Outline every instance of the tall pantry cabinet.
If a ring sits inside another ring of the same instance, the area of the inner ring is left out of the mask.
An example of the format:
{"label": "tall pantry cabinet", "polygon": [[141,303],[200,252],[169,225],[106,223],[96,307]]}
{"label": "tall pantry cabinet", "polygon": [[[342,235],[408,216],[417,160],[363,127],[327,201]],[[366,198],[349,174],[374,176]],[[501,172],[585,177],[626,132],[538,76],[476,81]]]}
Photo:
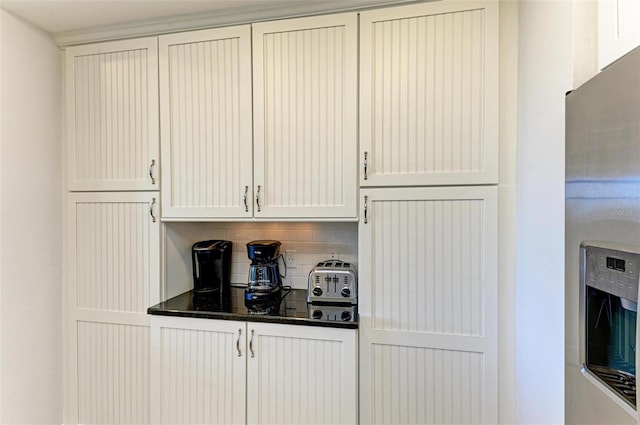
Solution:
{"label": "tall pantry cabinet", "polygon": [[66,55],[67,174],[65,292],[65,384],[66,392],[65,423],[149,423],[149,321],[145,309],[159,301],[159,180],[157,41],[155,37],[67,48]]}
{"label": "tall pantry cabinet", "polygon": [[360,422],[385,424],[408,423],[497,423],[497,243],[498,121],[498,5],[490,1],[442,1],[362,12],[360,18],[360,201],[359,244]]}

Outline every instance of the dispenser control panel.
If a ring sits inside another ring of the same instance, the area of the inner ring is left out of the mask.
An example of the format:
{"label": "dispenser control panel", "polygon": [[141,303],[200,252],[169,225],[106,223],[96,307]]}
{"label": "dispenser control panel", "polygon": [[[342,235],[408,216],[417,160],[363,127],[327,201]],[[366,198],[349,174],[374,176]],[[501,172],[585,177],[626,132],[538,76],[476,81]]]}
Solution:
{"label": "dispenser control panel", "polygon": [[610,246],[601,246],[582,243],[584,265],[583,272],[586,285],[608,293],[637,303],[638,297],[639,280],[638,275],[638,265],[640,262],[640,253],[630,249],[625,250],[621,247],[617,249]]}

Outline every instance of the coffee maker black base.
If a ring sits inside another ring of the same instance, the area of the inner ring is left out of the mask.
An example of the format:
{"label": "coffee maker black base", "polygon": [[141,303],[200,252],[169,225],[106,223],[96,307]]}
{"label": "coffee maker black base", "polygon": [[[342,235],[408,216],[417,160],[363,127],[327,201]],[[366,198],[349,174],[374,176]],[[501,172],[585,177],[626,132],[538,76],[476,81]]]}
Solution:
{"label": "coffee maker black base", "polygon": [[279,295],[282,289],[282,286],[278,286],[269,291],[255,291],[248,289],[245,290],[245,300],[249,301],[266,300],[273,298]]}

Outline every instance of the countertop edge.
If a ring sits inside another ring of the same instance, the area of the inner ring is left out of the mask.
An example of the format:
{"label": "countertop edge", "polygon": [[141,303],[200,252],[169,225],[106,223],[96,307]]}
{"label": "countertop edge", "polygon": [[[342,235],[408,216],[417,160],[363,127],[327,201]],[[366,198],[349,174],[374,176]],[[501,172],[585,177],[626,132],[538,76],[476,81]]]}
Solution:
{"label": "countertop edge", "polygon": [[261,315],[249,315],[219,312],[213,312],[186,310],[178,310],[164,309],[149,307],[146,313],[150,315],[192,318],[212,320],[225,320],[251,322],[294,325],[301,326],[324,327],[340,329],[359,329],[359,324],[356,322],[323,321],[310,319]]}

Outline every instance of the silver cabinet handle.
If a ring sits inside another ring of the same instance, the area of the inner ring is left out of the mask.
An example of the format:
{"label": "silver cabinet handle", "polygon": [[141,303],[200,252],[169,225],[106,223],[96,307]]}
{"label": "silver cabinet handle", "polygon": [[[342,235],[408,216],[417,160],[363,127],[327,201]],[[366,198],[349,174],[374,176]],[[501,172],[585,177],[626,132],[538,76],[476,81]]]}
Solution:
{"label": "silver cabinet handle", "polygon": [[367,203],[368,199],[368,196],[365,195],[364,198],[364,223],[367,224],[368,222],[367,213],[368,215],[368,207]]}
{"label": "silver cabinet handle", "polygon": [[155,165],[155,159],[152,159],[149,168],[149,173],[148,173],[152,183],[152,185],[155,185],[155,179],[153,175],[153,169]]}
{"label": "silver cabinet handle", "polygon": [[251,336],[249,344],[249,348],[251,355],[252,358],[254,358],[253,343],[254,334],[254,330],[252,328],[251,332]]}
{"label": "silver cabinet handle", "polygon": [[248,205],[247,201],[248,193],[248,186],[245,186],[245,188],[243,200],[244,204],[245,212],[248,212]]}
{"label": "silver cabinet handle", "polygon": [[260,197],[261,186],[259,184],[257,187],[256,200],[257,208],[257,212],[261,212]]}
{"label": "silver cabinet handle", "polygon": [[156,197],[152,198],[152,201],[149,207],[149,214],[150,214],[152,218],[152,222],[156,223],[156,218],[154,214],[154,206],[156,202]]}
{"label": "silver cabinet handle", "polygon": [[241,357],[242,353],[241,352],[240,345],[240,341],[242,333],[242,329],[240,327],[238,330],[238,336],[236,344],[237,352],[238,352],[238,356]]}
{"label": "silver cabinet handle", "polygon": [[364,153],[364,180],[367,180],[368,178],[368,153],[366,150]]}

